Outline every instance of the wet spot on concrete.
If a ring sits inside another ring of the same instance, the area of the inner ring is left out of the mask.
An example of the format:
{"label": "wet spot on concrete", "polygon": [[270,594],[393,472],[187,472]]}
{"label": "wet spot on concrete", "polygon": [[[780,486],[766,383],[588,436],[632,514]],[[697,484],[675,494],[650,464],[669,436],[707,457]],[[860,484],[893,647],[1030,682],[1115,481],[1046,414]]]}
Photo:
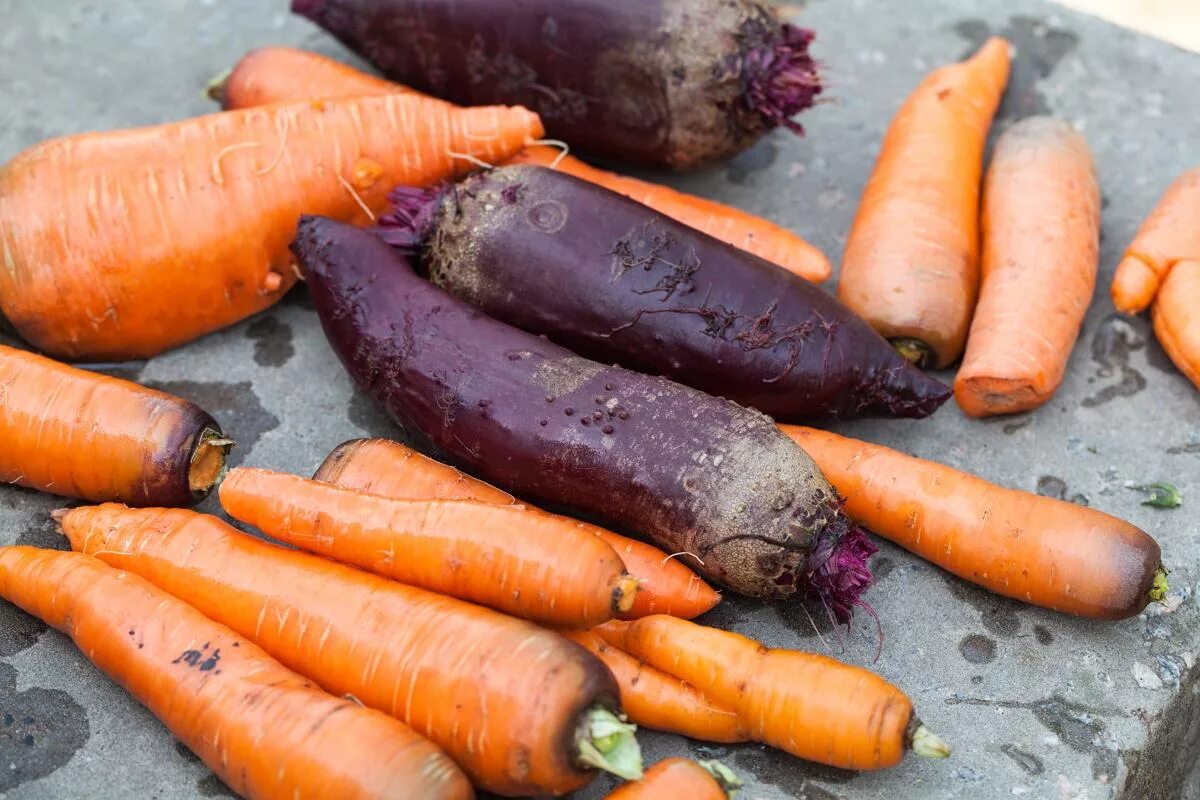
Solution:
{"label": "wet spot on concrete", "polygon": [[1028,415],[1015,421],[1004,424],[1002,428],[1004,434],[1011,435],[1031,424],[1033,417]]}
{"label": "wet spot on concrete", "polygon": [[1060,697],[1055,696],[1048,699],[1035,702],[1029,705],[1030,710],[1041,724],[1058,735],[1061,741],[1073,750],[1080,753],[1089,753],[1095,749],[1097,739],[1104,730],[1104,725],[1092,709],[1067,702]]}
{"label": "wet spot on concrete", "polygon": [[970,634],[962,639],[959,644],[959,652],[965,660],[974,664],[984,664],[993,662],[996,657],[996,642],[989,637],[979,634]]}
{"label": "wet spot on concrete", "polygon": [[838,797],[818,784],[844,784],[857,777],[858,772],[802,761],[781,751],[758,744],[730,746],[735,771],[753,777],[756,782],[773,786],[788,796],[826,799]]}
{"label": "wet spot on concrete", "polygon": [[35,617],[22,611],[12,604],[4,603],[0,605],[0,657],[9,657],[34,645],[42,634],[49,629],[47,625]]}
{"label": "wet spot on concrete", "polygon": [[248,381],[233,383],[217,382],[172,381],[149,385],[193,402],[210,413],[220,424],[224,432],[237,442],[230,454],[230,466],[237,466],[243,462],[263,435],[279,426],[279,419],[264,408],[259,398]]}
{"label": "wet spot on concrete", "polygon": [[398,425],[391,420],[387,416],[368,395],[356,389],[348,405],[347,416],[350,422],[372,437],[396,439],[402,432]]}
{"label": "wet spot on concrete", "polygon": [[1078,44],[1078,36],[1070,30],[1054,27],[1038,17],[1014,16],[1001,31],[993,32],[987,23],[977,19],[964,20],[955,26],[955,32],[972,43],[966,55],[972,54],[992,35],[1001,35],[1016,46],[1007,90],[997,115],[1000,119],[1019,120],[1030,116],[1049,113],[1050,109],[1039,87],[1040,82],[1052,75],[1058,65]]}
{"label": "wet spot on concrete", "polygon": [[1094,751],[1092,755],[1091,766],[1093,779],[1099,782],[1107,784],[1112,782],[1116,778],[1119,765],[1119,754],[1115,749],[1101,748]]}
{"label": "wet spot on concrete", "polygon": [[1064,480],[1055,476],[1045,475],[1038,479],[1036,490],[1039,495],[1055,499],[1062,500],[1085,506],[1089,505],[1089,499],[1083,494],[1075,494],[1068,496],[1068,486]]}
{"label": "wet spot on concrete", "polygon": [[1196,454],[1200,454],[1200,442],[1191,442],[1186,444],[1168,448],[1167,453],[1171,455]]}
{"label": "wet spot on concrete", "polygon": [[247,329],[246,336],[255,342],[254,359],[259,366],[278,367],[285,365],[294,355],[293,332],[290,326],[273,316],[260,316]]}
{"label": "wet spot on concrete", "polygon": [[16,668],[0,662],[0,766],[0,792],[6,792],[33,780],[50,775],[71,760],[90,738],[90,727],[85,710],[64,691],[37,687],[16,691]]}
{"label": "wet spot on concrete", "polygon": [[205,797],[220,797],[237,798],[236,794],[213,773],[199,780],[196,784],[196,789],[199,794]]}
{"label": "wet spot on concrete", "polygon": [[1044,625],[1035,625],[1033,629],[1035,637],[1039,644],[1044,645],[1050,645],[1054,640],[1053,634]]}
{"label": "wet spot on concrete", "polygon": [[1092,361],[1097,365],[1094,380],[1113,381],[1082,401],[1082,406],[1091,408],[1102,406],[1118,398],[1136,395],[1146,387],[1146,381],[1143,375],[1129,364],[1131,353],[1145,348],[1147,339],[1144,321],[1128,319],[1114,313],[1103,320],[1092,337],[1090,345]]}
{"label": "wet spot on concrete", "polygon": [[728,162],[726,175],[729,181],[742,185],[750,183],[756,174],[770,167],[776,159],[778,151],[777,146],[769,139],[762,139],[752,147],[738,155]]}
{"label": "wet spot on concrete", "polygon": [[989,633],[1002,638],[1012,638],[1020,631],[1020,619],[1017,612],[1022,606],[1015,601],[995,595],[951,575],[944,575],[944,580],[951,593],[956,599],[968,603],[979,612],[982,625]]}
{"label": "wet spot on concrete", "polygon": [[1044,774],[1045,770],[1044,764],[1040,758],[1019,748],[1012,744],[1006,744],[1001,746],[1001,751],[1011,759],[1025,772],[1030,775],[1040,775]]}
{"label": "wet spot on concrete", "polygon": [[896,566],[894,560],[886,556],[877,556],[869,564],[876,585],[884,580],[892,573]]}

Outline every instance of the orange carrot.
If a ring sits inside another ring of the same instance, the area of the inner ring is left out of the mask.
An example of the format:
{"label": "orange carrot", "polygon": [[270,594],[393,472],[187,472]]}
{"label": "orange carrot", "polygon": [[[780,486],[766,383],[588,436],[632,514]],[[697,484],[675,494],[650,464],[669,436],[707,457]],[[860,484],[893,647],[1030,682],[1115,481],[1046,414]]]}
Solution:
{"label": "orange carrot", "polygon": [[11,483],[55,494],[97,501],[118,500],[135,505],[191,505],[203,499],[222,473],[227,452],[232,445],[211,416],[190,402],[123,380],[75,368],[21,350],[0,346],[0,482]]}
{"label": "orange carrot", "polygon": [[1154,210],[1141,225],[1117,269],[1111,289],[1113,302],[1117,309],[1125,313],[1138,313],[1150,306],[1164,281],[1177,262],[1184,260],[1200,261],[1200,179],[1200,166],[1185,173],[1171,184]]}
{"label": "orange carrot", "polygon": [[1176,262],[1158,293],[1153,312],[1154,329],[1160,342],[1177,367],[1200,389],[1200,258]]}
{"label": "orange carrot", "polygon": [[867,670],[810,653],[769,649],[747,637],[663,615],[656,615],[629,622],[610,622],[595,629],[606,641],[657,668],[691,684],[710,698],[735,710],[753,741],[765,743],[806,759],[846,769],[872,770],[898,765],[907,748],[922,756],[945,757],[949,749],[914,717],[912,703],[899,689]]}
{"label": "orange carrot", "polygon": [[1134,526],[1096,510],[1063,501],[997,486],[971,475],[882,447],[810,428],[781,426],[816,462],[840,494],[846,498],[845,512],[856,522],[954,574],[1004,596],[1059,611],[1099,619],[1123,619],[1137,614],[1151,601],[1165,596],[1165,572],[1161,569],[1159,545],[1148,535]]}
{"label": "orange carrot", "polygon": [[613,715],[619,691],[610,673],[594,656],[555,633],[484,608],[391,581],[304,553],[283,549],[241,533],[217,519],[187,511],[162,509],[134,510],[111,504],[69,510],[59,520],[74,549],[139,575],[258,644],[285,665],[310,678],[335,695],[352,695],[364,704],[397,717],[442,747],[481,789],[508,796],[560,794],[583,787],[595,773],[588,766],[603,766],[627,777],[640,775],[640,760],[630,726],[622,726]]}
{"label": "orange carrot", "polygon": [[982,286],[963,361],[955,382],[955,399],[966,414],[977,417],[1026,411],[1042,406],[1057,391],[1095,289],[1099,254],[1100,196],[1091,154],[1085,139],[1066,122],[1045,117],[1031,117],[1015,124],[998,140],[985,181],[982,218],[983,230]]}
{"label": "orange carrot", "polygon": [[[705,233],[761,257],[810,280],[820,282],[829,278],[833,270],[826,256],[802,238],[773,223],[730,206],[683,193],[670,188],[592,167],[555,147],[537,146],[526,149],[508,163],[526,163],[553,167],[626,196]],[[242,58],[228,76],[220,79],[210,88],[210,94],[228,110],[283,101],[296,101],[314,98],[416,91],[317,54],[285,47],[255,49]]]}
{"label": "orange carrot", "polygon": [[80,554],[14,546],[0,548],[0,596],[68,635],[93,663],[142,703],[234,791],[245,798],[325,798],[466,800],[474,795],[468,780],[442,751],[395,719],[347,700],[330,696],[285,667],[250,642],[140,578]]}
{"label": "orange carrot", "polygon": [[[511,495],[446,465],[424,456],[398,443],[382,439],[347,441],[333,450],[315,474],[313,479],[372,494],[401,499],[443,500],[470,500],[507,505],[515,502]],[[641,582],[632,607],[620,617],[630,619],[657,613],[665,613],[685,618],[698,616],[715,607],[721,596],[684,565],[657,548],[591,524],[568,520],[576,529],[599,536],[616,551],[629,571]]]}
{"label": "orange carrot", "polygon": [[543,132],[537,117],[524,109],[492,108],[459,109],[418,95],[391,95],[270,106],[222,113],[147,128],[72,136],[45,142],[18,155],[0,171],[0,307],[19,334],[43,351],[78,359],[125,359],[151,356],[260,311],[277,301],[297,278],[288,246],[303,212],[363,223],[385,208],[387,194],[395,185],[431,184],[467,170],[478,159],[494,163],[510,156]]}
{"label": "orange carrot", "polygon": [[533,510],[469,500],[400,500],[367,494],[295,476],[256,469],[235,468],[228,474],[218,492],[226,513],[285,543],[404,583],[495,608],[515,616],[557,626],[578,627],[602,623],[631,608],[638,584],[611,547],[596,537],[577,530],[568,520]]}
{"label": "orange carrot", "polygon": [[1006,85],[1009,68],[1009,42],[993,37],[970,60],[936,69],[911,94],[892,121],[862,199],[845,249],[838,296],[896,345],[900,352],[919,365],[941,368],[952,364],[962,352],[977,295],[979,276],[979,199],[983,154],[989,127]]}
{"label": "orange carrot", "polygon": [[714,702],[693,687],[640,661],[608,643],[595,631],[573,631],[565,634],[597,656],[612,672],[620,688],[623,708],[631,720],[641,727],[678,734],[702,741],[729,743],[747,741],[748,737],[735,712]]}
{"label": "orange carrot", "polygon": [[742,784],[735,774],[717,760],[696,762],[682,758],[672,758],[660,762],[649,769],[640,781],[625,784],[606,796],[605,800],[726,800],[734,794]]}

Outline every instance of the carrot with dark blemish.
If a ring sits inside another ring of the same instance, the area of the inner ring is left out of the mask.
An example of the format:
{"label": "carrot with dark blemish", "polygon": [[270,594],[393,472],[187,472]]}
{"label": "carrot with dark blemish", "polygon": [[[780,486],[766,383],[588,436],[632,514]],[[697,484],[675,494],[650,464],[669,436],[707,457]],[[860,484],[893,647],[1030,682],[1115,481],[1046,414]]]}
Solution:
{"label": "carrot with dark blemish", "polygon": [[0,548],[0,596],[69,636],[89,660],[142,703],[238,795],[251,799],[340,797],[345,800],[466,800],[474,795],[468,779],[440,749],[392,717],[346,699],[332,697],[301,676],[285,668],[257,646],[137,576],[77,553],[13,546]]}
{"label": "carrot with dark blemish", "polygon": [[1118,267],[1111,286],[1112,299],[1118,311],[1131,314],[1141,312],[1150,306],[1174,266],[1181,261],[1200,261],[1200,190],[1200,166],[1185,173],[1172,183],[1152,212],[1141,225]]}
{"label": "carrot with dark blemish", "polygon": [[697,762],[682,758],[673,758],[659,762],[649,769],[641,780],[625,784],[606,796],[605,800],[724,800],[734,796],[742,784],[734,772],[719,761],[703,761]]}
{"label": "carrot with dark blemish", "polygon": [[[400,499],[419,500],[472,500],[509,506],[516,502],[511,495],[452,467],[427,457],[401,444],[383,439],[360,439],[346,442],[334,449],[317,470],[313,479],[363,492]],[[631,608],[619,615],[624,620],[656,613],[665,613],[686,618],[698,616],[713,608],[720,601],[720,595],[677,559],[650,545],[592,524],[561,518],[579,530],[600,537],[616,551],[630,573],[638,577],[639,587]]]}
{"label": "carrot with dark blemish", "polygon": [[557,626],[586,627],[604,622],[631,609],[638,584],[610,545],[575,527],[570,520],[526,508],[467,500],[397,500],[268,470],[239,468],[232,470],[219,487],[220,502],[228,514],[287,544],[415,586],[495,608],[515,616]]}

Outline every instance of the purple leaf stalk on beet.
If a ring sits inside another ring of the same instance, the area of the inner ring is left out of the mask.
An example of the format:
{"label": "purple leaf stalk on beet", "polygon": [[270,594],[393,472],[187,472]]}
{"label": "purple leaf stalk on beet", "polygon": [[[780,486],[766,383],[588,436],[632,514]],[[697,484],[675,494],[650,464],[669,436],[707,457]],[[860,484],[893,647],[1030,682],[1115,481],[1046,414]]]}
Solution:
{"label": "purple leaf stalk on beet", "polygon": [[705,576],[742,594],[773,599],[812,598],[822,602],[836,620],[847,620],[871,579],[865,560],[875,550],[861,530],[843,514],[836,493],[807,455],[762,414],[663,379],[589,361],[544,339],[498,322],[419,277],[395,250],[370,232],[319,217],[302,218],[292,249],[302,269],[328,339],[359,386],[404,426],[486,479],[527,498],[569,505],[643,533],[671,553],[689,553]]}
{"label": "purple leaf stalk on beet", "polygon": [[792,117],[811,106],[821,89],[817,67],[808,50],[814,33],[783,23],[768,4],[754,0],[292,0],[293,11],[317,23],[396,81],[463,105],[520,104],[539,113],[549,133],[586,152],[611,160],[683,169],[727,159],[754,143],[766,132],[780,125],[800,131]]}
{"label": "purple leaf stalk on beet", "polygon": [[867,416],[924,418],[950,398],[951,390],[909,363],[863,320],[817,286],[762,259],[706,235],[627,198],[555,170],[529,166],[511,166],[477,174],[447,189],[399,189],[378,233],[391,244],[420,253],[432,281],[498,319],[549,339],[589,358],[668,378],[760,410],[782,421],[844,420]]}

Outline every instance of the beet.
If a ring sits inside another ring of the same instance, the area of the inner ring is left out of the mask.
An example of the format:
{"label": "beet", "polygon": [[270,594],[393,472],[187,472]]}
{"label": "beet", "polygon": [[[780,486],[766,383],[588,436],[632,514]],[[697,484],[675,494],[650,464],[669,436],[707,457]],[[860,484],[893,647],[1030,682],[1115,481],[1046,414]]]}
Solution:
{"label": "beet", "polygon": [[404,0],[293,0],[292,10],[316,22],[395,81],[464,105],[520,104],[538,112],[551,135],[568,141],[574,147],[606,159],[683,169],[728,158],[754,143],[763,133],[779,125],[801,130],[790,118],[809,107],[821,89],[816,66],[808,52],[813,32],[782,23],[770,6],[755,0]]}
{"label": "beet", "polygon": [[395,204],[378,233],[396,246],[420,250],[431,280],[498,319],[549,338],[583,356],[671,379],[760,410],[782,421],[812,421],[877,416],[922,418],[930,414],[949,398],[951,390],[909,363],[860,317],[815,285],[760,258],[704,234],[618,194],[551,169],[515,165],[475,175],[446,190],[399,189],[393,195]]}
{"label": "beet", "polygon": [[328,338],[356,382],[399,423],[484,478],[531,499],[573,506],[644,534],[671,553],[693,553],[704,575],[743,594],[769,598],[816,597],[844,621],[870,581],[865,559],[875,548],[844,514],[834,491],[808,456],[763,415],[666,380],[589,361],[539,337],[498,322],[419,277],[393,249],[372,233],[323,218],[305,217],[292,245]]}

